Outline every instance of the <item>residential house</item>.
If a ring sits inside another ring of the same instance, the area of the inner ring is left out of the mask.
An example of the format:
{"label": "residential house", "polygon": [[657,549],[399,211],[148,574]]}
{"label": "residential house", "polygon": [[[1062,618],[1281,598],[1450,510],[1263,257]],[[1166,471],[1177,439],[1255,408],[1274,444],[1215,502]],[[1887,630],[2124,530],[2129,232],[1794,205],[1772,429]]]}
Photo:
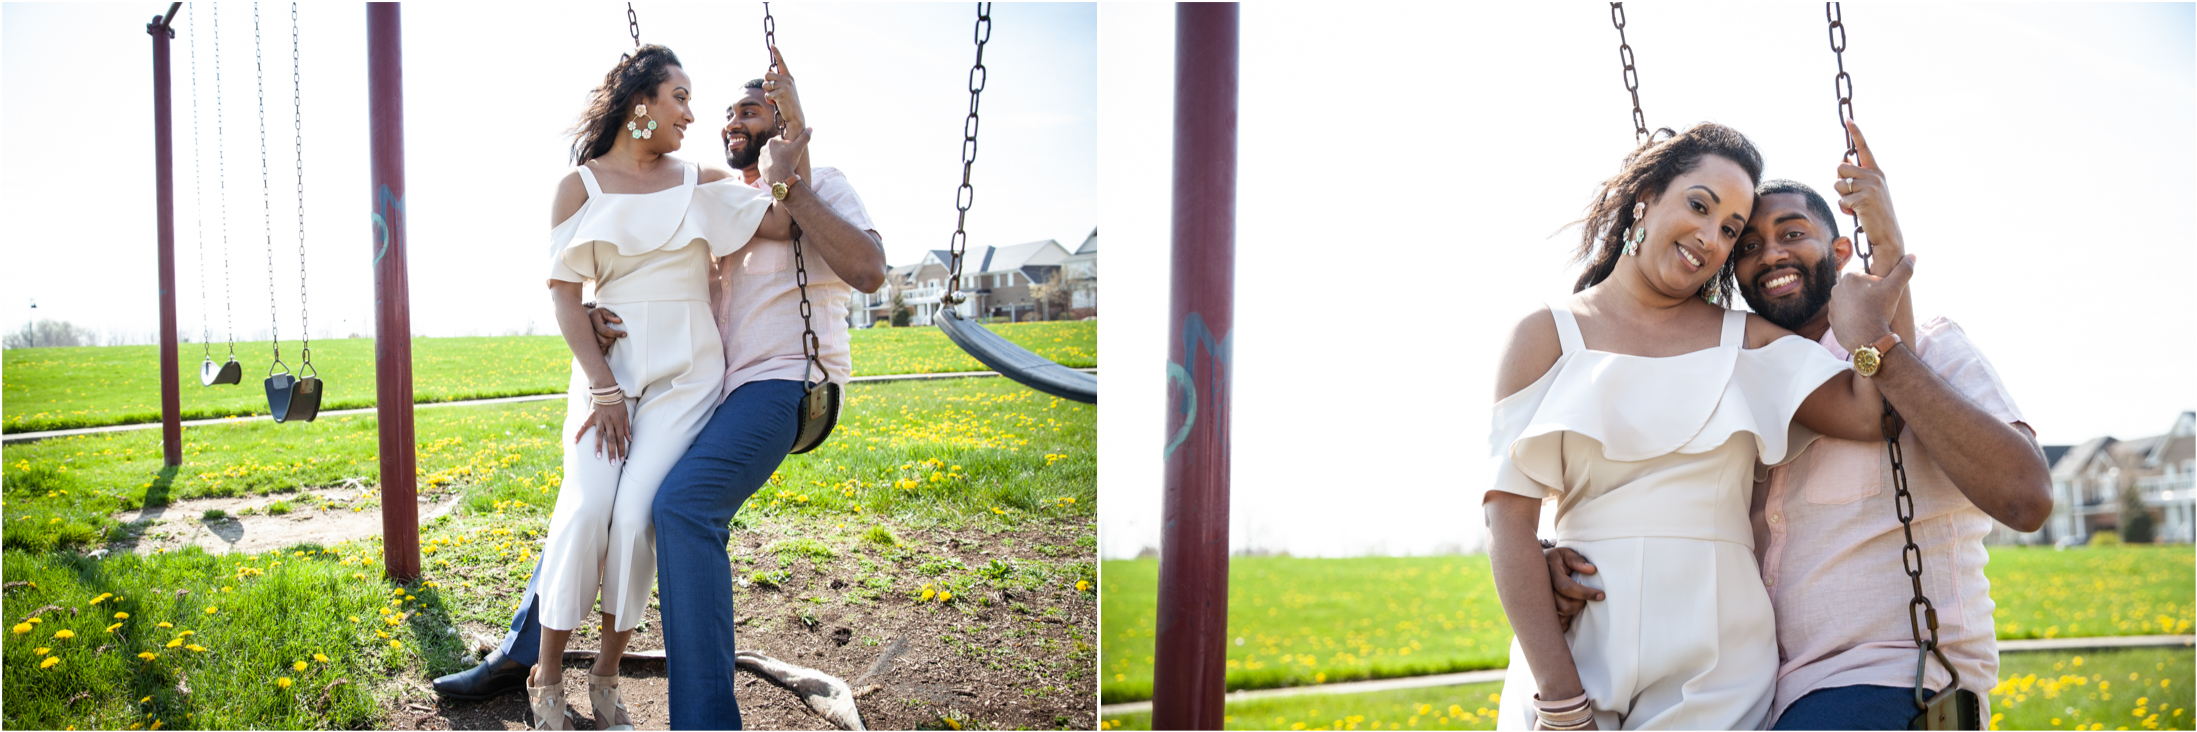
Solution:
{"label": "residential house", "polygon": [[[1072,255],[1055,240],[1050,239],[1004,247],[975,247],[965,252],[959,291],[967,298],[955,310],[964,318],[1014,321],[1065,318],[1069,312],[1058,303],[1039,303],[1032,293],[1032,287],[1057,276],[1068,277],[1062,270]],[[885,284],[874,294],[855,293],[849,321],[852,327],[867,327],[889,320],[895,294],[911,312],[910,325],[930,326],[949,288],[951,251],[931,249],[919,262],[890,268]],[[1096,230],[1078,251],[1089,254],[1077,262],[1089,275],[1088,297],[1069,307],[1096,307]]]}
{"label": "residential house", "polygon": [[1071,289],[1070,307],[1074,313],[1085,315],[1095,315],[1098,305],[1098,273],[1097,268],[1098,246],[1098,235],[1095,227],[1076,251],[1061,263],[1062,277]]}
{"label": "residential house", "polygon": [[2054,509],[2043,530],[2025,533],[1997,524],[1986,543],[2048,544],[2083,541],[2099,531],[2120,531],[2124,508],[2124,496],[2130,491],[2137,492],[2146,511],[2151,513],[2156,541],[2187,544],[2197,539],[2197,412],[2183,411],[2166,434],[2124,441],[2105,435],[2077,445],[2044,447],[2050,461]]}

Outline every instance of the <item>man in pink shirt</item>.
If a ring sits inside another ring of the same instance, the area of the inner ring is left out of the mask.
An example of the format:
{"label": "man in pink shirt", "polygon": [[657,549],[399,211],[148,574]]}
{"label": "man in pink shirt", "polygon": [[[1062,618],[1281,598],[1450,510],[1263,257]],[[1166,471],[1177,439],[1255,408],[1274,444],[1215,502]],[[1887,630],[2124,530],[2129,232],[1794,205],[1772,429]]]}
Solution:
{"label": "man in pink shirt", "polygon": [[[1904,567],[1906,536],[1897,514],[1887,445],[1825,437],[1788,464],[1759,472],[1752,509],[1757,556],[1776,617],[1780,665],[1771,716],[1775,729],[1905,729],[1918,712],[1915,697],[1917,646],[1907,613],[1915,591]],[[1986,358],[1953,321],[1937,317],[1885,351],[1874,381],[1908,425],[1899,440],[1913,504],[1913,537],[1920,552],[1922,590],[1937,610],[1939,646],[1959,676],[1959,686],[1982,696],[1996,684],[1997,654],[1983,540],[1994,519],[2025,532],[2041,527],[2051,511],[2048,467],[2020,413]],[[1910,329],[1891,323],[1853,327],[1874,332],[1833,333],[1832,321],[1856,323],[1840,299],[1899,296],[1875,287],[1866,275],[1837,276],[1854,252],[1823,197],[1803,184],[1775,179],[1762,184],[1749,226],[1732,254],[1743,297],[1758,315],[1816,341],[1840,359],[1886,332]],[[1840,169],[1839,208],[1860,218],[1883,269],[1905,251],[1881,172],[1855,129],[1859,157]],[[1595,572],[1591,564],[1566,548],[1548,550],[1561,615],[1568,617],[1599,594],[1570,576]],[[1926,697],[1944,692],[1952,677],[1933,658],[1923,681]]]}

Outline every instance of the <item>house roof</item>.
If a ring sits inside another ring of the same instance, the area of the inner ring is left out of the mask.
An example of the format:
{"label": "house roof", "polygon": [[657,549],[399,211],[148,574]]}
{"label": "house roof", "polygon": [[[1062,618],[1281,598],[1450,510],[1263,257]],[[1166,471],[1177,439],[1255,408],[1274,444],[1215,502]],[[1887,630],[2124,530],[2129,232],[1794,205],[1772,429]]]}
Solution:
{"label": "house roof", "polygon": [[2075,446],[2069,445],[2043,445],[2041,448],[2046,459],[2048,467],[2056,466],[2060,458],[2067,452]]}
{"label": "house roof", "polygon": [[1056,265],[1068,256],[1068,252],[1056,240],[1048,239],[1003,247],[989,248],[979,273],[1018,271],[1027,272],[1026,268],[1035,265]]}
{"label": "house roof", "polygon": [[2197,457],[2197,412],[2183,411],[2177,418],[2172,428],[2164,435],[2145,453],[2143,465],[2147,468],[2156,468],[2163,464],[2177,465],[2184,461]]}
{"label": "house roof", "polygon": [[1092,254],[1098,252],[1098,233],[1095,227],[1073,254],[1077,255]]}
{"label": "house roof", "polygon": [[2109,436],[2095,438],[2071,447],[2051,466],[2051,475],[2056,480],[2071,479],[2079,475],[2092,459],[2118,441]]}

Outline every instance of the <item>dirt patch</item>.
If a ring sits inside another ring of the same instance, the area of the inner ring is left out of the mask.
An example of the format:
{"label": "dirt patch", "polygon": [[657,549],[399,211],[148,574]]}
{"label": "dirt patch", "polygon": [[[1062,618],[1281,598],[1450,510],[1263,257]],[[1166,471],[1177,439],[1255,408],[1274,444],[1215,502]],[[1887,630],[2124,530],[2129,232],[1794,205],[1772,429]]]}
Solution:
{"label": "dirt patch", "polygon": [[[966,580],[953,602],[919,601],[921,587],[954,579],[954,572],[926,573],[925,566],[956,565],[973,578],[986,566],[1062,568],[1095,561],[1095,551],[1078,542],[1096,528],[1085,518],[1054,525],[990,529],[895,529],[903,544],[887,548],[846,540],[829,560],[788,552],[785,543],[813,536],[814,527],[788,522],[735,531],[733,576],[776,575],[775,583],[736,588],[737,646],[840,677],[858,692],[861,717],[870,729],[949,729],[948,718],[964,729],[1040,728],[1095,729],[1096,725],[1096,595],[1074,588],[1075,576],[1064,574],[1027,582]],[[424,682],[407,686],[388,702],[388,726],[417,729],[524,729],[526,716],[523,692],[484,702],[439,700]],[[734,686],[745,726],[754,729],[834,730],[790,691],[743,670]],[[638,729],[668,729],[668,681],[662,660],[628,658],[622,669],[624,699]],[[592,727],[584,674],[591,660],[574,657],[565,662],[567,698],[585,730]],[[633,652],[664,652],[660,617],[651,607],[629,646]],[[467,623],[465,634],[477,654],[502,637],[503,628]],[[595,648],[593,627],[576,631],[573,649]]]}
{"label": "dirt patch", "polygon": [[[380,536],[383,528],[377,489],[353,483],[340,486],[257,496],[188,499],[114,514],[112,518],[128,527],[128,538],[105,546],[107,552],[148,555],[160,550],[171,551],[195,545],[212,554],[234,552],[259,553],[305,543],[328,545]],[[420,498],[421,523],[452,510],[460,499],[456,490]]]}

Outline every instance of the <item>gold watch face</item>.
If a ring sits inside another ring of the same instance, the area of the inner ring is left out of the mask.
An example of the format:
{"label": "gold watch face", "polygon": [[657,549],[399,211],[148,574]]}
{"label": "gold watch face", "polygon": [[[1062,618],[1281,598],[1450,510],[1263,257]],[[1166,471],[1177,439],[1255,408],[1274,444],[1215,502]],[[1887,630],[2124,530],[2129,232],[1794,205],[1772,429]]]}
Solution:
{"label": "gold watch face", "polygon": [[772,183],[771,192],[775,200],[784,200],[790,191],[788,187],[784,182]]}
{"label": "gold watch face", "polygon": [[1881,364],[1881,353],[1873,346],[1865,346],[1851,354],[1854,369],[1861,375],[1865,377],[1872,377],[1878,370]]}

